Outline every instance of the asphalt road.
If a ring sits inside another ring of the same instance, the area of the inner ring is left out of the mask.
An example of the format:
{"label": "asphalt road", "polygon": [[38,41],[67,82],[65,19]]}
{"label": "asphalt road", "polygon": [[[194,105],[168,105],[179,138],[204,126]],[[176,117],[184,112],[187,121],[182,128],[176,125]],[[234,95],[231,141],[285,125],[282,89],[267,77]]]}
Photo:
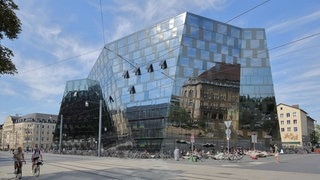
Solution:
{"label": "asphalt road", "polygon": [[[309,180],[320,179],[320,154],[293,154],[280,156],[280,163],[276,163],[273,157],[260,158],[254,161],[250,157],[246,156],[239,162],[224,161],[212,160],[213,159],[197,162],[192,162],[180,159],[180,161],[155,159],[122,159],[114,158],[64,155],[44,153],[44,164],[41,168],[41,175],[37,179],[67,179],[65,180],[82,179],[94,180],[101,179],[141,179],[146,180],[161,179],[165,180],[170,179],[200,179],[204,180],[219,179],[243,180],[246,179],[288,179],[292,180],[297,179]],[[14,179],[13,168],[13,161],[9,152],[0,152],[0,179]],[[23,168],[23,179],[35,179],[31,174],[31,154],[25,154],[27,163]]]}

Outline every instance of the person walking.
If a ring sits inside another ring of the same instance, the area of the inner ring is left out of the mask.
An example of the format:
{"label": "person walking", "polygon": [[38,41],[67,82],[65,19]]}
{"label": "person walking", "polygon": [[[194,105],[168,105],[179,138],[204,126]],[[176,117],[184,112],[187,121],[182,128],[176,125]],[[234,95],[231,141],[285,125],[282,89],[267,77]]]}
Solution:
{"label": "person walking", "polygon": [[276,143],[274,146],[274,155],[276,163],[277,163],[281,162],[279,160],[279,149]]}

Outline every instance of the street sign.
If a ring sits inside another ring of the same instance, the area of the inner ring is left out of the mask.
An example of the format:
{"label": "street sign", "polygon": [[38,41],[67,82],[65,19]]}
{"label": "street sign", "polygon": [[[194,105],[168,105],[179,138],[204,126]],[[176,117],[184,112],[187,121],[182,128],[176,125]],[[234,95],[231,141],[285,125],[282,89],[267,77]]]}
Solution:
{"label": "street sign", "polygon": [[233,121],[224,121],[225,124],[227,128],[229,128],[232,122]]}
{"label": "street sign", "polygon": [[257,135],[256,134],[252,134],[251,137],[252,139],[252,143],[257,143]]}
{"label": "street sign", "polygon": [[226,129],[225,132],[227,136],[229,135],[230,137],[231,131],[230,129]]}

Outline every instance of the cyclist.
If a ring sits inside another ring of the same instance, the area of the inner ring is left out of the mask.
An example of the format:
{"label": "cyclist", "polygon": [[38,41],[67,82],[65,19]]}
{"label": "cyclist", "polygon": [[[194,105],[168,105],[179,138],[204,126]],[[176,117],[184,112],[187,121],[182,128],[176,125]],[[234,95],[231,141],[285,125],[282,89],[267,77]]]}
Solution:
{"label": "cyclist", "polygon": [[19,164],[22,169],[22,161],[26,161],[24,159],[24,155],[23,151],[21,147],[20,148],[19,146],[17,151],[14,151],[13,156],[15,162],[14,163],[14,171],[16,175],[17,171],[17,166],[18,164],[16,163],[20,163]]}
{"label": "cyclist", "polygon": [[36,160],[40,158],[41,162],[42,160],[42,154],[39,148],[36,146],[34,152],[33,152],[31,160],[32,160],[32,173],[34,168],[35,162]]}

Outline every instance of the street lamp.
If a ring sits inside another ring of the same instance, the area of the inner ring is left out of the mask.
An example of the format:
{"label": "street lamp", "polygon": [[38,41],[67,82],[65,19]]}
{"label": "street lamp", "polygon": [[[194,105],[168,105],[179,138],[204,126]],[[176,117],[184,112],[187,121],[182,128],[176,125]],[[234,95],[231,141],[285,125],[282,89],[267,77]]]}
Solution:
{"label": "street lamp", "polygon": [[[99,103],[99,125],[98,140],[98,157],[100,157],[101,149],[101,128],[102,124],[101,126],[102,120],[102,101],[100,98]],[[87,100],[85,103],[86,108],[88,105],[89,107],[89,104]]]}
{"label": "street lamp", "polygon": [[230,147],[230,142],[229,144],[231,132],[230,128],[232,121],[230,120],[228,121],[224,121],[224,122],[226,126],[226,130],[225,131],[228,144],[227,148],[228,146],[228,155],[229,153],[230,149],[229,151]]}
{"label": "street lamp", "polygon": [[61,114],[60,128],[59,142],[59,154],[61,154],[62,140],[62,131],[63,119],[63,115]]}

